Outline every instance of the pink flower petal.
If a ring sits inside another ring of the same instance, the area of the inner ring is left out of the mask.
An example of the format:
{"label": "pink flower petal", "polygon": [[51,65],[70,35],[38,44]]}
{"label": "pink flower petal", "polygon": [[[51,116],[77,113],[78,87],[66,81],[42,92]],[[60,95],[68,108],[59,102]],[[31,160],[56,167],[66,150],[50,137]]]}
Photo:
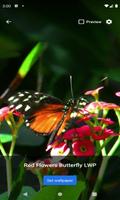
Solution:
{"label": "pink flower petal", "polygon": [[57,145],[53,148],[52,147],[51,153],[50,151],[51,156],[67,156],[69,154],[70,150],[70,148],[68,148],[66,143],[64,142],[61,143]]}
{"label": "pink flower petal", "polygon": [[100,90],[104,88],[105,87],[98,87],[98,88],[94,90],[90,90],[86,92],[85,91],[85,95],[90,95],[94,96],[98,95]]}
{"label": "pink flower petal", "polygon": [[119,97],[120,97],[120,91],[119,91],[114,94]]}

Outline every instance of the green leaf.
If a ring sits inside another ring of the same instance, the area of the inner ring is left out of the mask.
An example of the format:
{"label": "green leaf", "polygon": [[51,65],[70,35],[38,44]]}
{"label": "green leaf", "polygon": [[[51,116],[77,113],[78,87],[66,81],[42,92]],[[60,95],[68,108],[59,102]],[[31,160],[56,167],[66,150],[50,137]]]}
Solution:
{"label": "green leaf", "polygon": [[[81,193],[85,188],[85,182],[83,181],[78,181],[77,185],[75,186],[49,186],[45,187],[39,192],[32,197],[31,200],[38,200],[42,199],[47,200],[64,200],[68,199],[73,200],[77,200]],[[59,192],[63,194],[62,195],[61,197],[59,196],[58,195]]]}
{"label": "green leaf", "polygon": [[8,200],[8,193],[6,192],[2,193],[0,196],[0,200]]}
{"label": "green leaf", "polygon": [[19,195],[17,200],[30,200],[33,195],[35,195],[36,192],[32,187],[24,186],[21,191],[20,195]]}
{"label": "green leaf", "polygon": [[9,200],[16,200],[20,193],[24,182],[24,178],[25,172],[24,165],[25,159],[23,159],[19,165],[15,178],[13,184],[12,190],[8,199]]}
{"label": "green leaf", "polygon": [[[24,186],[21,191],[20,195],[18,196],[17,200],[30,200],[33,195],[35,195],[36,192],[35,191],[32,187]],[[8,200],[8,196],[7,192],[4,193],[0,195],[0,200]]]}
{"label": "green leaf", "polygon": [[4,133],[6,134],[2,133],[0,133],[0,139],[1,143],[5,143],[13,141],[12,140],[12,135],[8,133],[9,134]]}
{"label": "green leaf", "polygon": [[23,79],[27,74],[31,68],[33,64],[37,61],[38,57],[42,54],[45,48],[45,45],[39,42],[40,43],[37,43],[33,49],[32,49],[23,62],[20,67],[18,73]]}
{"label": "green leaf", "polygon": [[14,91],[19,86],[21,82],[25,77],[27,75],[31,68],[38,59],[41,54],[42,54],[46,47],[46,45],[39,42],[39,43],[36,44],[33,49],[32,49],[24,60],[19,69],[17,73],[17,74],[13,80],[10,84],[9,86],[4,92],[1,96],[3,98],[7,97],[5,96],[10,96],[11,91]]}

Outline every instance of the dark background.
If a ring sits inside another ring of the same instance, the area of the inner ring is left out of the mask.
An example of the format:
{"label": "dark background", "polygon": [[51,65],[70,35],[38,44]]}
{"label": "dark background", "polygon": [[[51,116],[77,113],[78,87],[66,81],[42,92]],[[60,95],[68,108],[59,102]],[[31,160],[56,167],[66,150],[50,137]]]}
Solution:
{"label": "dark background", "polygon": [[[35,44],[39,41],[47,43],[47,48],[43,55],[41,60],[33,67],[29,74],[18,89],[37,89],[54,95],[58,97],[66,99],[70,96],[69,75],[70,73],[73,77],[73,84],[75,96],[79,96],[83,92],[88,89],[95,88],[99,85],[102,78],[107,76],[109,82],[106,83],[106,98],[110,99],[114,92],[119,89],[120,60],[119,56],[120,40],[120,24],[119,26],[120,9],[109,9],[104,7],[104,1],[97,2],[94,0],[90,1],[86,0],[86,1],[65,2],[57,1],[56,3],[51,1],[38,2],[36,1],[24,2],[25,8],[14,8],[14,2],[18,1],[10,1],[12,8],[5,9],[1,9],[0,26],[0,86],[0,92],[3,92],[14,77],[21,63],[27,54]],[[78,19],[81,18],[92,20],[101,20],[103,21],[102,25],[78,25]],[[113,25],[108,25],[105,23],[106,19],[113,19]],[[8,19],[12,21],[9,25],[4,22]],[[21,6],[23,2],[19,1],[17,3]],[[38,83],[42,80],[42,85]]]}
{"label": "dark background", "polygon": [[[2,9],[2,3],[0,2],[1,7],[0,12],[0,93],[2,94],[9,84],[14,78],[21,63],[28,53],[38,41],[47,43],[47,47],[42,57],[33,67],[18,89],[18,90],[31,89],[42,91],[46,93],[54,95],[65,100],[71,96],[70,92],[69,79],[70,73],[73,77],[73,87],[75,96],[79,96],[85,91],[91,89],[95,89],[98,85],[102,85],[101,79],[107,76],[108,80],[104,82],[105,88],[102,94],[103,99],[114,102],[118,101],[113,94],[119,89],[120,75],[120,26],[119,22],[120,16],[120,9],[106,9],[104,6],[104,1],[88,0],[82,0],[78,1],[64,2],[59,1],[55,2],[49,1],[41,1],[39,2],[35,1],[23,2],[25,6],[24,8],[13,8],[14,2],[22,5],[22,1],[11,1],[12,8],[10,9]],[[25,153],[29,155],[43,155],[43,148],[45,139],[35,135],[24,127],[22,127],[17,143],[16,153],[23,154]],[[118,176],[119,170],[115,172],[113,168],[117,168],[115,162],[114,165],[110,165],[113,173],[112,179],[113,183],[112,187],[114,191],[109,197],[109,186],[106,195],[102,195],[102,199],[106,199],[106,196],[112,199],[116,193],[119,200],[118,188],[120,184],[118,180],[113,178]],[[101,20],[103,21],[102,25],[78,25],[78,18],[82,18],[90,20]],[[105,23],[106,19],[112,19],[113,21],[112,25],[108,25]],[[5,23],[7,19],[13,21],[9,25]],[[109,184],[109,176],[111,175],[110,171],[107,175],[107,180]],[[3,130],[8,129],[3,124]],[[111,4],[114,3],[111,1],[105,1]],[[6,2],[11,2],[9,1],[3,1]]]}

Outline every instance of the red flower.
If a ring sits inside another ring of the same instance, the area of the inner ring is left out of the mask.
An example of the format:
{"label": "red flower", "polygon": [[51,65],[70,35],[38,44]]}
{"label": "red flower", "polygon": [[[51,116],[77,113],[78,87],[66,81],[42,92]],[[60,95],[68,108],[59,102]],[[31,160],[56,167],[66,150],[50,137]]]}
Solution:
{"label": "red flower", "polygon": [[110,118],[98,118],[98,120],[99,120],[105,124],[107,125],[111,125],[114,124],[114,120],[113,122]]}
{"label": "red flower", "polygon": [[[79,119],[77,123],[84,122],[90,120],[91,118],[96,116],[96,114],[92,114],[82,115],[78,114]],[[88,111],[87,112],[88,114]]]}
{"label": "red flower", "polygon": [[93,143],[89,140],[87,140],[79,141],[81,140],[73,142],[72,146],[73,150],[73,154],[76,156],[93,156],[94,154],[94,147]]}
{"label": "red flower", "polygon": [[78,128],[75,128],[71,129],[65,132],[63,136],[63,138],[67,140],[71,140],[75,138],[78,138]]}
{"label": "red flower", "polygon": [[90,136],[91,134],[91,130],[89,126],[87,125],[83,125],[82,127],[78,128],[78,133],[80,138],[84,138],[86,136]]}
{"label": "red flower", "polygon": [[[93,136],[91,137],[95,140],[103,140],[111,136],[116,136],[119,134],[113,133],[115,132],[110,129],[106,129],[108,128],[102,129],[102,127],[100,126],[96,126],[92,128],[87,125],[84,125],[78,128],[71,129],[64,133],[63,138],[67,140],[82,139],[88,139],[85,137]],[[108,124],[112,124],[112,122],[108,119],[103,119],[104,122]]]}
{"label": "red flower", "polygon": [[91,131],[89,126],[88,125],[84,125],[78,128],[75,128],[71,129],[64,133],[63,138],[67,140],[72,140],[76,138],[81,138],[79,139],[83,138],[82,139],[86,137],[86,136],[90,136],[91,135]]}
{"label": "red flower", "polygon": [[94,126],[93,132],[91,136],[92,136],[94,140],[103,140],[111,136],[117,136],[117,134],[113,133],[115,132],[110,129],[102,129],[102,127],[100,126],[96,126],[95,128]]}

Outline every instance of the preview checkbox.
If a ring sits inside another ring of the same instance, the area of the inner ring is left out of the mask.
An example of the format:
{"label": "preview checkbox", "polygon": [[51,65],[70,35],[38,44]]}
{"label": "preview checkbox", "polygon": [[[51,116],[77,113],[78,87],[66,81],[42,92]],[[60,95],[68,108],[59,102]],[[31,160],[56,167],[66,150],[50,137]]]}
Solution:
{"label": "preview checkbox", "polygon": [[85,24],[85,20],[83,19],[78,19],[78,24],[81,24],[79,25],[84,24]]}

